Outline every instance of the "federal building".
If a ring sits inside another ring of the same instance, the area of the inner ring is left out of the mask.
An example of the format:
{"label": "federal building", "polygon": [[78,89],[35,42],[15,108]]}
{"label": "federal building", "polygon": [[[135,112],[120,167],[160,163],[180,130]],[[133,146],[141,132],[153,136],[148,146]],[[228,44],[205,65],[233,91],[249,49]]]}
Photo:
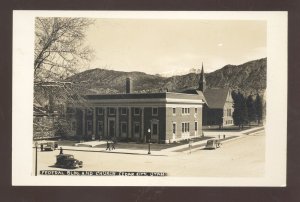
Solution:
{"label": "federal building", "polygon": [[126,79],[126,93],[122,94],[112,94],[90,95],[85,95],[86,103],[86,107],[69,107],[67,115],[71,123],[71,131],[73,136],[81,136],[85,139],[99,139],[116,138],[119,140],[128,140],[144,142],[150,133],[152,142],[169,143],[180,140],[202,136],[202,115],[203,97],[197,94],[191,94],[170,92],[154,93],[132,93],[132,84],[130,79]]}

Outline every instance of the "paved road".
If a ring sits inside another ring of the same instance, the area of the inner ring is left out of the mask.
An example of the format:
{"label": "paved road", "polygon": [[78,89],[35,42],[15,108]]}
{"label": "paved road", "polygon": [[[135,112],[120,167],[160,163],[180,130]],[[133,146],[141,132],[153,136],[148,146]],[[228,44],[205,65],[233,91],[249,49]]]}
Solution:
{"label": "paved road", "polygon": [[[146,155],[138,154],[124,154],[112,153],[94,152],[72,151],[65,151],[65,153],[75,154],[75,158],[84,161],[84,167],[76,170],[97,171],[129,171],[152,172],[165,172],[170,176],[179,176],[224,177],[258,177],[263,175],[265,162],[265,138],[264,131],[257,133],[258,134],[243,137],[223,144],[222,148],[215,150],[198,150],[189,154],[177,152],[173,152],[173,155],[165,156],[152,156]],[[64,169],[52,167],[55,162],[55,157],[60,151],[55,151],[53,152],[38,152],[38,170],[62,170]]]}

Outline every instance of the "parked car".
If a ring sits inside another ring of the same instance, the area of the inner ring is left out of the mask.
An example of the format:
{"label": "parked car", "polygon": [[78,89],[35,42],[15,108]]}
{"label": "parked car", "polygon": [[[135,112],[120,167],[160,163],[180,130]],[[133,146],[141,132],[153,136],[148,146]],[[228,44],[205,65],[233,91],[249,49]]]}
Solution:
{"label": "parked car", "polygon": [[83,162],[76,159],[75,159],[73,155],[69,154],[61,154],[56,156],[56,161],[55,166],[64,168],[71,169],[80,167],[80,169],[83,165]]}
{"label": "parked car", "polygon": [[206,149],[214,149],[219,148],[221,144],[220,140],[216,139],[211,139],[213,140],[207,140],[207,142],[205,148]]}
{"label": "parked car", "polygon": [[50,141],[52,142],[46,142],[40,143],[41,151],[51,151],[55,150],[58,146],[57,142]]}

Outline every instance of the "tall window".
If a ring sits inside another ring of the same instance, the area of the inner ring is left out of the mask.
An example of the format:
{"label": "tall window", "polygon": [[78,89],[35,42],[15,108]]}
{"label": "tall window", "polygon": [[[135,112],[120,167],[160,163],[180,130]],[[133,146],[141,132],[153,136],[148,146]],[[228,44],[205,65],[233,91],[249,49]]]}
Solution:
{"label": "tall window", "polygon": [[71,131],[76,131],[76,121],[72,121],[71,124]]}
{"label": "tall window", "polygon": [[173,130],[172,128],[173,134],[176,134],[176,123],[173,123]]}
{"label": "tall window", "polygon": [[87,131],[92,131],[92,122],[93,121],[89,120],[87,122]]}
{"label": "tall window", "polygon": [[158,135],[158,123],[153,123],[152,126],[152,134],[154,135]]}
{"label": "tall window", "polygon": [[186,124],[182,123],[182,133],[186,132],[185,131],[185,125]]}
{"label": "tall window", "polygon": [[135,134],[139,134],[140,132],[140,123],[136,122],[135,124],[134,122],[134,130]]}
{"label": "tall window", "polygon": [[122,122],[121,125],[121,133],[123,134],[127,134],[127,123],[126,122]]}
{"label": "tall window", "polygon": [[153,116],[157,116],[158,114],[158,109],[159,108],[156,107],[152,108],[152,114]]}
{"label": "tall window", "polygon": [[184,114],[185,110],[186,109],[182,108],[182,114]]}
{"label": "tall window", "polygon": [[195,122],[195,131],[199,130],[198,129],[198,122]]}
{"label": "tall window", "polygon": [[172,108],[173,115],[177,114],[176,113],[176,108]]}
{"label": "tall window", "polygon": [[103,132],[103,121],[98,121],[98,132],[101,136]]}
{"label": "tall window", "polygon": [[198,110],[199,109],[195,108],[195,112],[197,115]]}

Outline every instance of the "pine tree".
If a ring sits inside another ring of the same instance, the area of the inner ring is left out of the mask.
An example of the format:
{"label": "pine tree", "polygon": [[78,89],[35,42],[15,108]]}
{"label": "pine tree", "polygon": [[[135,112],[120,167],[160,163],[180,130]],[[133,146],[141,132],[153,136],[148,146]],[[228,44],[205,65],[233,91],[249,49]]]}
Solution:
{"label": "pine tree", "polygon": [[256,95],[255,105],[256,111],[256,115],[258,123],[259,125],[262,119],[262,115],[263,111],[262,101],[261,98],[259,94]]}
{"label": "pine tree", "polygon": [[232,115],[233,117],[234,125],[239,126],[240,129],[240,127],[242,122],[241,115],[242,117],[241,112],[241,100],[240,93],[236,93],[235,91],[232,91],[233,104],[234,112],[233,110],[233,115]]}
{"label": "pine tree", "polygon": [[243,129],[244,125],[248,123],[248,113],[246,100],[244,96],[242,96],[244,95],[240,93],[239,96],[240,96],[241,108],[241,124]]}
{"label": "pine tree", "polygon": [[249,123],[253,121],[256,121],[256,110],[254,101],[252,97],[252,95],[249,95],[246,102],[247,102],[248,118]]}

